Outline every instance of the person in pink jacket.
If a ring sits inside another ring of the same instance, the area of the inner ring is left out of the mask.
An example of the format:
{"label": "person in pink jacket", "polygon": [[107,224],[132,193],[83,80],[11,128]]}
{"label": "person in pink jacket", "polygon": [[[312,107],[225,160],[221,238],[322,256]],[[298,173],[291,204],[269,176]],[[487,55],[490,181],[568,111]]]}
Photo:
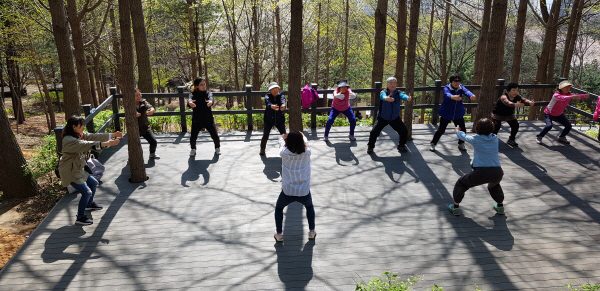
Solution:
{"label": "person in pink jacket", "polygon": [[600,110],[600,96],[597,101],[597,105],[593,116],[594,120],[598,121],[599,120]]}
{"label": "person in pink jacket", "polygon": [[356,124],[356,119],[349,102],[350,99],[356,98],[356,94],[351,91],[349,86],[346,80],[341,80],[337,82],[337,87],[333,93],[334,98],[327,123],[323,140],[328,142],[328,135],[331,128],[337,116],[342,113],[347,117],[350,124],[350,128],[349,139],[352,141],[356,140],[354,136],[354,131]]}
{"label": "person in pink jacket", "polygon": [[571,144],[566,138],[566,135],[571,131],[572,126],[564,114],[564,110],[568,105],[569,101],[574,100],[578,100],[581,98],[588,98],[590,94],[575,94],[570,92],[572,85],[569,81],[566,80],[559,83],[558,89],[554,94],[550,102],[545,109],[544,112],[546,126],[536,137],[536,142],[541,145],[543,138],[553,126],[551,122],[556,121],[565,127],[556,141],[566,144]]}

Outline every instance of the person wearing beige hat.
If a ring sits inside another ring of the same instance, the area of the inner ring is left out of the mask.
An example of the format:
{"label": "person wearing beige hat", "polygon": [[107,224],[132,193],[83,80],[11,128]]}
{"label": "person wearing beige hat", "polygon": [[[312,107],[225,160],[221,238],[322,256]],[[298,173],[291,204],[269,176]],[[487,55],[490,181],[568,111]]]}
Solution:
{"label": "person wearing beige hat", "polygon": [[264,98],[266,107],[264,117],[264,129],[260,147],[260,155],[265,155],[266,144],[268,140],[272,127],[275,126],[282,135],[286,133],[284,112],[286,105],[285,97],[280,90],[281,89],[276,82],[271,82],[268,87],[268,92]]}
{"label": "person wearing beige hat", "polygon": [[575,94],[570,92],[572,85],[569,81],[565,80],[560,82],[550,102],[544,110],[545,121],[546,125],[542,131],[536,136],[536,141],[538,144],[542,144],[543,137],[553,128],[552,122],[554,121],[559,123],[565,127],[557,140],[557,141],[564,144],[571,144],[566,138],[566,136],[570,131],[572,127],[571,124],[564,114],[564,110],[568,105],[569,101],[574,100],[578,100],[581,98],[589,98],[589,94]]}

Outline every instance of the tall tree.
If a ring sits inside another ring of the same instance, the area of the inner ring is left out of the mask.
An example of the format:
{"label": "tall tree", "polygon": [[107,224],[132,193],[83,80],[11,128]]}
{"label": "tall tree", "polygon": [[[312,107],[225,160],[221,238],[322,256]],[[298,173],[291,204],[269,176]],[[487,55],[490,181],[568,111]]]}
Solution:
{"label": "tall tree", "polygon": [[[374,82],[381,82],[383,77],[384,64],[385,58],[385,43],[387,19],[388,0],[378,0],[377,5],[375,12],[375,35],[374,39],[375,41],[373,53],[373,61],[372,78],[371,83],[374,84]],[[376,94],[372,94],[371,99],[371,104],[375,104],[375,98],[379,98]]]}
{"label": "tall tree", "polygon": [[449,0],[446,4],[445,13],[444,28],[442,40],[442,54],[441,59],[442,63],[441,64],[442,76],[441,78],[444,83],[448,79],[450,67],[448,64],[448,58],[447,60],[448,55],[447,51],[448,45],[448,40],[451,34],[449,26],[450,22],[450,10],[451,8]]}
{"label": "tall tree", "polygon": [[49,0],[49,8],[52,20],[52,29],[57,49],[60,67],[60,72],[63,88],[65,120],[74,115],[80,115],[80,111],[77,78],[73,61],[73,53],[70,42],[68,23],[63,0]]}
{"label": "tall tree", "polygon": [[513,57],[513,61],[511,71],[511,77],[510,81],[518,83],[520,78],[521,65],[523,44],[527,14],[527,10],[528,0],[520,0],[518,8],[516,29],[515,38],[515,43]]}
{"label": "tall tree", "polygon": [[196,50],[196,32],[194,18],[194,10],[195,0],[186,0],[188,7],[187,14],[188,18],[189,40],[190,58],[191,74],[192,74],[191,79],[193,79],[199,76],[198,72]]}
{"label": "tall tree", "polygon": [[[410,7],[410,17],[409,36],[407,50],[407,63],[406,86],[406,93],[411,96],[414,96],[415,73],[416,44],[417,40],[418,26],[421,0],[412,0]],[[408,133],[408,140],[412,140],[412,131],[413,109],[413,102],[405,102],[404,118]]]}
{"label": "tall tree", "polygon": [[0,151],[0,181],[0,190],[3,191],[2,198],[30,197],[35,195],[39,192],[39,187],[37,183],[30,173],[26,171],[26,162],[13,132],[12,132],[9,120],[5,110],[3,102],[0,102],[0,147],[3,151]]}
{"label": "tall tree", "polygon": [[114,13],[114,9],[112,6],[110,9],[110,20],[111,22],[110,37],[112,44],[113,51],[115,62],[115,80],[114,84],[117,89],[117,93],[121,91],[120,79],[121,57],[121,48],[119,39],[119,35],[117,31],[118,24],[116,21]]}
{"label": "tall tree", "polygon": [[348,51],[348,44],[349,24],[349,9],[350,5],[349,1],[351,0],[346,0],[346,4],[345,25],[344,46],[344,57],[342,78],[346,78],[347,72]]}
{"label": "tall tree", "polygon": [[302,131],[303,129],[302,121],[300,87],[301,89],[301,71],[297,68],[301,68],[302,64],[303,38],[302,32],[303,10],[303,5],[302,0],[291,0],[291,12],[289,51],[288,80],[288,97],[289,119],[290,131]]}
{"label": "tall tree", "polygon": [[[481,21],[481,25],[480,32],[475,53],[474,71],[474,75],[473,84],[481,84],[482,80],[483,73],[486,54],[486,46],[488,42],[488,38],[490,27],[490,21],[492,4],[492,0],[484,0],[484,9],[483,16]],[[447,80],[442,80],[442,82],[447,82]]]}
{"label": "tall tree", "polygon": [[[260,69],[261,71],[260,52],[260,37],[259,10],[259,5],[258,0],[252,0],[252,27],[253,27],[251,35],[252,37],[252,49],[253,71],[252,85],[254,90],[258,90],[261,88]],[[254,98],[254,108],[262,108],[263,101],[262,98]]]}
{"label": "tall tree", "polygon": [[278,0],[277,3],[275,15],[276,19],[277,49],[277,57],[278,79],[278,84],[283,85],[283,78],[282,61],[282,57],[283,53],[282,52],[281,31],[281,26],[279,2]]}
{"label": "tall tree", "polygon": [[[503,40],[502,40],[504,25],[506,20],[507,8],[508,5],[507,0],[493,0],[489,34],[488,41],[486,45],[485,68],[497,68],[502,65],[500,62],[500,55],[504,53]],[[484,70],[483,75],[481,93],[479,96],[479,104],[475,116],[475,121],[488,116],[489,118],[498,96],[496,88],[497,74],[497,70]]]}
{"label": "tall tree", "polygon": [[131,19],[130,0],[119,0],[119,20],[120,26],[122,55],[121,80],[123,88],[123,102],[125,109],[125,115],[128,143],[129,164],[131,176],[130,181],[133,183],[141,183],[147,180],[143,159],[143,152],[141,146],[140,137],[136,113],[136,109],[134,91],[134,79],[133,72],[134,68],[133,55],[133,45],[131,31]]}
{"label": "tall tree", "polygon": [[399,0],[398,3],[397,29],[397,55],[395,71],[395,76],[398,81],[398,86],[403,86],[404,80],[404,69],[406,46],[407,17],[407,0]]}
{"label": "tall tree", "polygon": [[88,7],[89,1],[84,6],[81,11],[78,11],[76,0],[67,0],[67,6],[66,6],[68,15],[67,19],[70,25],[76,66],[78,83],[81,99],[84,104],[93,104],[93,98],[91,93],[90,82],[87,67],[87,60],[85,54],[84,42],[83,37],[83,32],[81,27],[81,23],[87,12],[91,11],[97,7],[102,3],[102,0],[97,1],[95,5]]}
{"label": "tall tree", "polygon": [[[230,36],[232,52],[234,72],[234,78],[233,83],[236,91],[240,91],[239,79],[238,64],[238,59],[237,36],[238,32],[237,31],[237,22],[235,19],[235,0],[233,2],[231,9],[231,13],[229,13],[228,8],[224,0],[222,2],[225,13],[228,26],[228,31]],[[280,39],[279,32],[278,33],[278,39]]]}
{"label": "tall tree", "polygon": [[568,32],[566,37],[560,76],[565,78],[569,78],[570,69],[576,41],[578,33],[579,28],[579,24],[583,14],[584,0],[575,0],[571,12],[571,16],[569,19],[569,23]]}
{"label": "tall tree", "polygon": [[[425,59],[423,67],[423,73],[422,86],[427,86],[427,74],[429,62],[433,32],[434,11],[435,1],[432,1],[431,9],[430,14],[430,21],[429,25],[428,40],[425,55]],[[421,98],[421,103],[424,104],[426,103],[426,96],[427,92],[423,90]],[[421,110],[420,121],[422,123],[424,123],[425,111],[424,109]]]}
{"label": "tall tree", "polygon": [[[138,88],[145,93],[150,93],[154,91],[153,86],[152,70],[150,62],[150,55],[147,37],[146,26],[144,22],[144,14],[141,0],[129,0],[131,5],[131,14],[136,16],[131,18],[133,30],[138,71]],[[154,104],[154,97],[149,100]]]}
{"label": "tall tree", "polygon": [[321,15],[322,5],[320,1],[319,1],[318,5],[317,24],[317,39],[316,56],[315,73],[314,82],[318,84],[319,84],[319,68],[320,40],[321,20]]}

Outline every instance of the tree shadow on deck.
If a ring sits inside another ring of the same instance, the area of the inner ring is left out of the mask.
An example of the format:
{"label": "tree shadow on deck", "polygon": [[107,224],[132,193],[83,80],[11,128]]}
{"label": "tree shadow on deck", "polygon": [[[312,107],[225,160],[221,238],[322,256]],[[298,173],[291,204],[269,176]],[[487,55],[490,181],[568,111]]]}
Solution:
{"label": "tree shadow on deck", "polygon": [[191,187],[187,185],[187,181],[194,181],[198,180],[200,175],[202,175],[204,180],[203,186],[209,182],[210,178],[210,174],[207,168],[212,164],[216,163],[219,159],[219,155],[214,154],[212,160],[195,160],[195,157],[189,157],[188,162],[188,169],[182,174],[181,179],[181,185],[184,187]]}

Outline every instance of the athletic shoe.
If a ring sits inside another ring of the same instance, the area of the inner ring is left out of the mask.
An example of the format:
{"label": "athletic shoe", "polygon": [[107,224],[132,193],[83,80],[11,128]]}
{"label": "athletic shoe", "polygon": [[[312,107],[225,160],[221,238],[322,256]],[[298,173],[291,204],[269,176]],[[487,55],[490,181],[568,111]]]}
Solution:
{"label": "athletic shoe", "polygon": [[373,152],[374,147],[372,146],[368,146],[367,152],[368,154],[372,154],[374,151]]}
{"label": "athletic shoe", "polygon": [[399,152],[403,152],[403,153],[408,151],[407,147],[405,146],[407,145],[399,145],[398,144],[397,149]]}
{"label": "athletic shoe", "polygon": [[435,148],[436,144],[432,143],[430,143],[430,145],[429,150],[433,152],[437,151],[436,150]]}
{"label": "athletic shoe", "polygon": [[274,237],[277,242],[283,242],[284,237],[282,236],[284,235],[276,233],[275,232]]}
{"label": "athletic shoe", "polygon": [[543,137],[538,135],[536,137],[536,143],[541,144],[542,144]]}
{"label": "athletic shoe", "polygon": [[460,208],[455,208],[455,205],[454,204],[450,204],[448,205],[448,209],[453,215],[458,216],[462,215],[461,214],[461,212]]}
{"label": "athletic shoe", "polygon": [[310,231],[308,234],[309,241],[310,240],[314,240],[317,234],[315,231]]}
{"label": "athletic shoe", "polygon": [[220,155],[221,153],[220,148],[215,148],[215,153],[216,155]]}
{"label": "athletic shoe", "polygon": [[458,149],[461,151],[466,151],[466,148],[465,143],[461,143],[458,145]]}
{"label": "athletic shoe", "polygon": [[504,209],[504,207],[502,206],[498,206],[498,203],[495,203],[493,207],[493,208],[499,215],[503,215],[505,214]]}
{"label": "athletic shoe", "polygon": [[192,157],[196,156],[196,149],[191,149],[190,154],[189,153],[190,157]]}
{"label": "athletic shoe", "polygon": [[86,206],[85,210],[99,210],[104,209],[102,208],[104,207],[100,206],[94,202],[93,201],[90,205]]}
{"label": "athletic shoe", "polygon": [[328,141],[328,137],[326,136],[324,136],[323,139],[323,141]]}
{"label": "athletic shoe", "polygon": [[350,142],[351,141],[356,141],[356,137],[355,139],[354,135],[349,135]]}
{"label": "athletic shoe", "polygon": [[89,225],[93,224],[93,220],[88,218],[88,217],[84,215],[80,218],[77,218],[75,224],[85,225]]}
{"label": "athletic shoe", "polygon": [[564,137],[559,137],[557,140],[557,141],[566,145],[568,145],[571,143],[567,140],[566,136],[562,136]]}
{"label": "athletic shoe", "polygon": [[516,143],[516,141],[512,139],[510,139],[507,141],[507,145],[511,146],[512,147],[518,147],[518,143]]}
{"label": "athletic shoe", "polygon": [[160,156],[154,153],[151,153],[149,157],[152,159],[160,159]]}

